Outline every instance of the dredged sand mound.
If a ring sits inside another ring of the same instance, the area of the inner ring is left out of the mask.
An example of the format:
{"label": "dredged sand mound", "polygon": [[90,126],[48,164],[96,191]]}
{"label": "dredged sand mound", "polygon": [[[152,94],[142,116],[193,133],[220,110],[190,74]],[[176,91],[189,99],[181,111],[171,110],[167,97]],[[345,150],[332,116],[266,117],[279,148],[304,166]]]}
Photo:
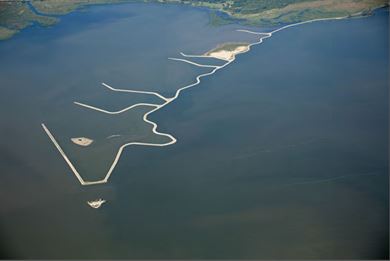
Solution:
{"label": "dredged sand mound", "polygon": [[88,145],[92,144],[93,140],[85,137],[79,137],[75,138],[71,138],[71,141],[76,144],[82,146],[90,146]]}
{"label": "dredged sand mound", "polygon": [[243,53],[248,51],[249,49],[249,44],[245,43],[227,43],[222,45],[221,45],[214,49],[206,53],[205,56],[206,56],[222,60],[229,61],[233,60],[237,54]]}
{"label": "dredged sand mound", "polygon": [[87,204],[91,207],[96,209],[101,207],[102,204],[106,202],[106,200],[102,199],[97,199],[99,200],[91,201],[87,201]]}

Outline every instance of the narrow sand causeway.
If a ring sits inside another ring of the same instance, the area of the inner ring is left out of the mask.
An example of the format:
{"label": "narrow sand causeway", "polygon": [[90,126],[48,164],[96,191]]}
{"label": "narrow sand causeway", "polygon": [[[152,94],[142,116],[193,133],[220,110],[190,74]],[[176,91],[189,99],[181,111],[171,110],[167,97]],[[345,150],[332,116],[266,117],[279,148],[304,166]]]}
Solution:
{"label": "narrow sand causeway", "polygon": [[[143,120],[147,123],[153,126],[151,131],[155,134],[169,139],[170,141],[163,143],[154,143],[140,142],[136,141],[124,144],[120,147],[113,162],[109,168],[106,175],[103,179],[94,181],[85,181],[67,156],[53,135],[43,122],[41,126],[64,159],[81,185],[94,185],[107,183],[113,171],[116,166],[125,147],[134,145],[139,146],[147,146],[160,147],[169,146],[177,142],[176,138],[169,134],[158,132],[156,123],[149,120],[148,116],[154,112],[159,110],[178,98],[182,91],[196,86],[201,83],[201,78],[212,75],[221,69],[227,66],[236,60],[236,55],[248,52],[251,47],[263,43],[263,40],[272,37],[273,34],[289,28],[304,24],[321,21],[346,19],[348,17],[337,17],[331,18],[316,19],[284,26],[270,32],[257,32],[246,30],[238,30],[236,31],[260,36],[258,41],[250,44],[242,43],[226,43],[202,55],[191,55],[180,53],[182,57],[191,58],[214,58],[226,61],[223,65],[218,66],[212,65],[199,64],[189,60],[176,58],[169,58],[170,60],[188,63],[200,67],[208,67],[212,69],[210,72],[204,73],[197,76],[195,82],[177,89],[173,97],[168,98],[156,92],[132,90],[116,89],[102,82],[102,85],[112,91],[119,92],[125,92],[140,93],[152,95],[159,97],[164,102],[161,104],[138,103],[122,109],[118,111],[109,111],[89,105],[81,103],[75,101],[74,104],[94,111],[97,113],[118,114],[139,106],[151,107],[153,108],[143,115]],[[83,137],[71,139],[73,142],[81,146],[87,146],[91,144],[93,140]],[[99,199],[99,200],[87,202],[91,207],[96,208],[100,207],[106,200]]]}

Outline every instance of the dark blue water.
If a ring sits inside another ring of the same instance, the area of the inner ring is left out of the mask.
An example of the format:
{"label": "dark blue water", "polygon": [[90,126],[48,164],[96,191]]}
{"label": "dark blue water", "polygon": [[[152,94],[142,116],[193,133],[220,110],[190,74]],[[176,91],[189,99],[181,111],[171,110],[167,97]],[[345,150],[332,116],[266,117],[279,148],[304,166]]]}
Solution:
{"label": "dark blue water", "polygon": [[[223,42],[254,40],[245,35],[234,33],[237,26],[209,27],[207,11],[180,6],[130,5],[97,6],[65,16],[59,24],[51,28],[34,27],[0,44],[0,81],[1,135],[0,139],[1,171],[0,194],[3,198],[0,221],[1,252],[4,257],[33,258],[267,258],[379,259],[388,257],[388,10],[382,10],[367,18],[308,24],[282,31],[247,53],[238,57],[237,61],[183,94],[178,100],[151,116],[162,131],[172,133],[178,140],[178,144],[163,148],[133,147],[126,150],[108,184],[94,187],[81,187],[40,127],[41,121],[50,122],[54,129],[72,131],[86,123],[71,103],[76,99],[115,109],[137,102],[147,102],[151,99],[145,96],[108,94],[98,85],[103,81],[119,88],[159,91],[167,95],[191,81],[202,69],[167,61],[166,57],[177,57],[180,51],[195,53],[203,52]],[[119,121],[117,128],[129,126],[138,135],[150,133],[150,128],[139,122],[143,110],[135,110]],[[90,116],[89,134],[97,135],[111,128],[96,116]],[[98,210],[90,209],[84,201],[101,196],[109,201]],[[85,165],[85,171],[98,169],[98,161]]]}

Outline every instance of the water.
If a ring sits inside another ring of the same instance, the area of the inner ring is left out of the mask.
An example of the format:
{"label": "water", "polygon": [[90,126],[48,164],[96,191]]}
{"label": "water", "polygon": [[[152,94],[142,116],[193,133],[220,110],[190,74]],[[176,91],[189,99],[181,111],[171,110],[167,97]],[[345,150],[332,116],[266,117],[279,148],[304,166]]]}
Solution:
{"label": "water", "polygon": [[[31,258],[345,258],[386,258],[388,242],[388,43],[387,10],[382,10],[367,18],[307,24],[279,32],[247,54],[240,55],[235,62],[186,92],[179,99],[149,117],[159,124],[159,130],[173,135],[179,140],[175,145],[163,148],[141,147],[127,147],[108,184],[88,187],[81,187],[40,126],[41,121],[47,123],[65,141],[69,132],[86,133],[100,141],[113,129],[130,129],[129,135],[144,135],[146,139],[154,139],[149,126],[139,121],[145,108],[132,111],[116,120],[95,114],[85,115],[72,102],[76,100],[114,110],[139,102],[159,102],[145,95],[120,95],[108,92],[99,85],[103,81],[117,88],[156,91],[170,97],[176,89],[191,82],[203,69],[176,62],[168,61],[166,57],[179,57],[179,52],[201,53],[227,41],[254,41],[254,36],[234,32],[239,26],[233,25],[218,27],[209,27],[207,11],[182,6],[127,4],[121,5],[96,6],[64,16],[59,24],[51,28],[34,27],[0,44],[1,125],[0,152],[2,208],[0,222],[1,252],[4,257]],[[86,177],[97,178],[105,173],[99,172],[116,145],[106,147],[104,142],[99,156],[79,163]],[[104,197],[108,202],[98,210],[91,209],[84,201]]]}

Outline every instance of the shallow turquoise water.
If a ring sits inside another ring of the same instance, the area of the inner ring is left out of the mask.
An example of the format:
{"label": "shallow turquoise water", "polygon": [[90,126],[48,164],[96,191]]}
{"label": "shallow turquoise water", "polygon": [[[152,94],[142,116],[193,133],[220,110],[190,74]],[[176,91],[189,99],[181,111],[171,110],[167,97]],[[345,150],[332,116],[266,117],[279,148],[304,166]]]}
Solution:
{"label": "shallow turquoise water", "polygon": [[[163,148],[135,147],[126,149],[109,183],[101,186],[81,187],[39,126],[43,120],[68,131],[75,130],[70,124],[77,113],[71,103],[76,99],[118,109],[127,104],[151,101],[149,97],[138,95],[119,96],[106,94],[99,85],[102,80],[116,87],[160,91],[166,95],[189,82],[202,70],[189,66],[167,62],[167,57],[177,57],[180,51],[196,53],[203,52],[222,42],[253,39],[233,32],[240,26],[209,27],[207,11],[180,6],[130,5],[96,6],[66,16],[53,29],[34,27],[5,42],[0,42],[0,68],[2,135],[0,139],[1,193],[3,200],[0,222],[1,251],[4,257],[33,258],[260,258],[366,258],[373,259],[386,257],[388,242],[388,11],[382,10],[367,18],[309,24],[282,31],[247,53],[238,57],[237,61],[183,94],[178,100],[150,117],[159,124],[159,130],[175,135],[179,142],[172,146]],[[98,211],[89,208],[84,201],[101,196],[109,201]],[[89,125],[99,134],[110,128],[91,116],[96,125]],[[122,126],[138,124],[137,117],[131,116]],[[85,166],[98,169],[98,161]]]}

